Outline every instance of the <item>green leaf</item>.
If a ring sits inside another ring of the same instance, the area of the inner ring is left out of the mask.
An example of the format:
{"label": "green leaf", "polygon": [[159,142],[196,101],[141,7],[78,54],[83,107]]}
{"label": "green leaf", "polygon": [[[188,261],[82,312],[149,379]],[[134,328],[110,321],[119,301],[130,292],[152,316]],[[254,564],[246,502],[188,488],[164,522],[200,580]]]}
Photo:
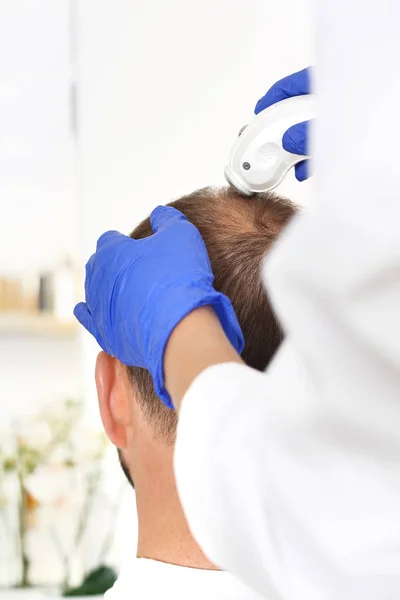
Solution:
{"label": "green leaf", "polygon": [[66,590],[63,594],[64,597],[76,597],[83,596],[102,595],[113,586],[117,578],[115,571],[110,567],[104,565],[103,564],[90,572],[79,587]]}
{"label": "green leaf", "polygon": [[3,470],[8,473],[16,470],[16,462],[15,458],[9,457],[10,458],[6,458],[3,462]]}

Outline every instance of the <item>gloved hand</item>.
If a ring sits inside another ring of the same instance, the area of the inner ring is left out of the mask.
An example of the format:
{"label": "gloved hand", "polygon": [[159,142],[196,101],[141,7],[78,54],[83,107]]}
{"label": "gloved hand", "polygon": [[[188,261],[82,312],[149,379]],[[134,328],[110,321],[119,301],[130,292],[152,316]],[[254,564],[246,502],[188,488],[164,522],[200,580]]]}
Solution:
{"label": "gloved hand", "polygon": [[[310,67],[282,79],[274,84],[270,89],[258,102],[255,108],[255,114],[280,101],[290,97],[308,94],[310,93]],[[283,148],[289,152],[301,155],[308,154],[309,128],[309,122],[303,122],[293,126],[286,131],[282,140]],[[310,175],[309,159],[306,161],[302,161],[295,166],[295,174],[298,181],[305,181]]]}
{"label": "gloved hand", "polygon": [[151,223],[154,235],[137,241],[114,231],[106,232],[98,241],[96,251],[87,264],[85,287],[86,303],[80,303],[75,308],[74,314],[80,322],[96,339],[103,350],[127,365],[146,368],[152,375],[157,395],[168,406],[173,408],[171,399],[164,386],[163,360],[166,344],[173,329],[185,316],[198,307],[209,305],[213,307],[229,340],[238,352],[242,352],[244,345],[242,333],[230,300],[213,289],[213,276],[206,247],[197,228],[179,211],[171,207],[158,207],[151,214]]}

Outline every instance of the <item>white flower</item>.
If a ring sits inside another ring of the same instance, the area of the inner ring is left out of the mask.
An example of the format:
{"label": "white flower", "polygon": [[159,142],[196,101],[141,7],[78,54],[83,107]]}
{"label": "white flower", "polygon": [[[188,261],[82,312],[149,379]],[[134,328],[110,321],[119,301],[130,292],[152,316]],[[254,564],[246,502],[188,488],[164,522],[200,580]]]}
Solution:
{"label": "white flower", "polygon": [[73,461],[72,451],[66,443],[61,443],[56,445],[46,457],[45,462],[46,465],[53,469],[63,468],[68,468],[74,460]]}
{"label": "white flower", "polygon": [[40,467],[31,475],[26,478],[25,483],[26,488],[38,501],[42,505],[52,505],[58,507],[72,506],[76,504],[80,495],[75,487],[76,482],[74,475],[70,469],[66,469],[61,467],[57,468],[47,465]]}
{"label": "white flower", "polygon": [[18,427],[16,432],[18,438],[23,445],[33,449],[42,454],[48,450],[52,440],[52,433],[48,424],[43,421],[30,421]]}
{"label": "white flower", "polygon": [[16,455],[17,443],[16,436],[10,427],[9,429],[0,431],[0,455],[3,457],[12,457]]}

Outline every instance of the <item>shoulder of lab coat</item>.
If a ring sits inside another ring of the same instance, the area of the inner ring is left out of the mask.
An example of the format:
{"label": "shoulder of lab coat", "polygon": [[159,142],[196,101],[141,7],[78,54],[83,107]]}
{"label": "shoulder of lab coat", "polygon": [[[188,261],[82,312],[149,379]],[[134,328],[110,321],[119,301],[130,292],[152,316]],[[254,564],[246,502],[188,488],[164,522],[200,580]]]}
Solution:
{"label": "shoulder of lab coat", "polygon": [[392,398],[381,410],[378,397],[368,397],[368,380],[355,400],[346,394],[344,381],[333,386],[332,392],[338,395],[338,403],[332,403],[323,388],[330,383],[313,377],[313,368],[303,363],[291,345],[285,344],[266,375],[239,364],[228,364],[211,367],[196,379],[183,402],[178,431],[175,459],[177,486],[192,532],[211,560],[232,573],[268,600],[285,598],[330,599],[398,599],[400,588],[399,554],[400,522],[399,512],[400,486],[399,410]]}
{"label": "shoulder of lab coat", "polygon": [[265,375],[238,364],[217,365],[200,374],[184,398],[178,431],[175,461],[178,488],[191,529],[211,560],[240,577],[267,598],[306,598],[310,600],[398,600],[400,593],[400,218],[398,160],[400,79],[394,75],[400,50],[400,38],[393,24],[399,14],[398,0],[385,0],[385,9],[373,3],[354,0],[350,12],[343,0],[318,2],[316,27],[319,40],[318,89],[320,112],[315,139],[315,160],[317,200],[315,208],[294,221],[274,250],[265,269],[268,291],[286,333],[286,340]]}

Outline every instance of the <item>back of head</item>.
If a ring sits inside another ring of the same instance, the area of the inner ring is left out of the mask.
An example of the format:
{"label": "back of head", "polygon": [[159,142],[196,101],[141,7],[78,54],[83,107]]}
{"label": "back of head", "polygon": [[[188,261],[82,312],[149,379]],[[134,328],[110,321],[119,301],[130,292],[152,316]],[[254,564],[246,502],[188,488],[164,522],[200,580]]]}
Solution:
{"label": "back of head", "polygon": [[[296,206],[287,200],[270,193],[258,195],[250,199],[243,197],[230,188],[204,188],[170,203],[178,209],[199,229],[207,248],[215,279],[215,288],[229,297],[235,310],[244,335],[245,345],[242,357],[246,364],[258,370],[265,369],[282,341],[282,332],[277,322],[261,279],[261,261],[296,211]],[[148,371],[131,366],[127,371],[134,386],[145,417],[151,423],[155,436],[166,443],[174,443],[177,418],[175,413],[164,406],[155,394],[151,378]],[[139,240],[152,234],[150,220],[146,219],[132,232],[131,237]]]}

